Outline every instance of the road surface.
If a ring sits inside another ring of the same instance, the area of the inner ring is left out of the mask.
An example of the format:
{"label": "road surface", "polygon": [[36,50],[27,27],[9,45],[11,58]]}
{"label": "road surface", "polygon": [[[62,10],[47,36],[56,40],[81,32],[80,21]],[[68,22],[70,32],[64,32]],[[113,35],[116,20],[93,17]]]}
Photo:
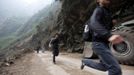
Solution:
{"label": "road surface", "polygon": [[[32,53],[27,55],[22,58],[20,59],[22,60],[17,60],[16,63],[9,67],[7,67],[8,72],[9,73],[5,75],[107,75],[107,72],[103,72],[96,70],[93,69],[88,67],[85,67],[84,70],[82,70],[80,69],[81,61],[81,57],[80,59],[81,55],[79,54],[75,54],[61,53],[56,59],[56,64],[53,64],[52,61],[52,54],[49,52],[44,52],[46,53],[42,53],[36,54],[38,53]],[[134,66],[125,66],[123,65],[121,66],[123,70],[123,75],[134,75]]]}

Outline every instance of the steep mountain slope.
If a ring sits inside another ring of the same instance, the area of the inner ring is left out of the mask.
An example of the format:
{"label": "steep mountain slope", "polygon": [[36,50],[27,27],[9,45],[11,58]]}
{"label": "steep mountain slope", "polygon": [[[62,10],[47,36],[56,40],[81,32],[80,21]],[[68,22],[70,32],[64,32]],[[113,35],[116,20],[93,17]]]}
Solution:
{"label": "steep mountain slope", "polygon": [[46,43],[55,32],[56,34],[56,31],[59,31],[57,30],[61,28],[55,28],[60,26],[55,23],[57,23],[57,19],[60,18],[58,16],[61,10],[61,5],[62,5],[60,1],[56,1],[58,2],[55,2],[45,9],[41,11],[40,11],[39,15],[41,15],[41,19],[37,26],[36,27],[37,31],[36,34],[34,34],[31,40],[31,45],[35,45],[33,46],[36,47],[38,43],[36,42],[41,41],[42,41],[42,45],[43,47],[45,43],[46,45]]}
{"label": "steep mountain slope", "polygon": [[[61,9],[60,10],[61,6],[61,3],[59,2],[55,2],[57,3],[54,3],[49,6],[48,6],[40,11],[36,14],[29,20],[23,25],[18,27],[17,30],[15,30],[14,36],[10,36],[6,38],[1,38],[0,42],[1,42],[2,45],[0,51],[0,57],[1,55],[0,61],[0,63],[3,59],[7,61],[10,61],[11,58],[11,61],[20,55],[24,53],[22,52],[28,51],[32,48],[36,46],[37,45],[36,40],[33,39],[38,39],[41,37],[39,36],[44,36],[40,38],[43,39],[47,32],[48,27],[53,28],[55,24],[59,13]],[[45,31],[46,32],[42,32],[44,29]],[[41,34],[39,33],[41,31]],[[49,35],[48,33],[47,37]],[[38,32],[36,32],[37,30]],[[5,43],[6,41],[6,45]],[[36,35],[33,35],[34,34]],[[35,37],[36,36],[38,37]],[[18,38],[15,38],[16,37]],[[6,46],[3,46],[4,45]]]}
{"label": "steep mountain slope", "polygon": [[44,21],[44,19],[50,18],[47,16],[51,16],[52,13],[50,11],[54,10],[53,7],[52,9],[50,4],[49,6],[47,6],[43,9],[41,10],[29,19],[29,17],[12,17],[8,19],[3,23],[0,25],[0,46],[1,48],[5,48],[9,45],[11,45],[9,44],[14,42],[12,41],[19,40],[24,40],[24,38],[33,34],[34,33],[36,33],[36,26],[40,24],[42,24],[40,23]]}
{"label": "steep mountain slope", "polygon": [[[57,15],[51,16],[55,19],[44,19],[37,27],[37,34],[34,35],[32,41],[38,40],[42,41],[42,43],[47,49],[48,42],[51,36],[56,32],[57,32],[61,33],[62,37],[62,41],[63,45],[67,50],[76,51],[82,51],[83,49],[83,43],[82,36],[84,25],[84,24],[90,17],[93,11],[96,6],[96,0],[61,0],[62,5],[60,10],[62,11],[58,13],[58,17]],[[129,10],[122,10],[125,8],[129,8],[127,9],[134,10],[129,7],[132,6],[134,2],[133,0],[112,0],[111,11],[112,9],[113,15],[113,16],[117,14],[124,14],[128,12],[124,12]],[[124,16],[116,16],[116,18],[122,17]],[[55,22],[54,25],[52,25],[53,23],[51,22]],[[123,13],[119,13],[122,11],[124,11]],[[48,25],[48,26],[46,29],[46,25]],[[133,11],[130,13],[133,14]],[[47,17],[51,17],[50,15]],[[55,12],[53,11],[52,11],[53,13]],[[55,18],[56,16],[57,18],[57,19]]]}
{"label": "steep mountain slope", "polygon": [[10,36],[11,35],[17,31],[20,27],[20,26],[24,25],[24,24],[27,20],[29,18],[25,17],[12,17],[8,19],[2,24],[1,23],[0,30],[0,37]]}
{"label": "steep mountain slope", "polygon": [[30,17],[11,17],[7,19],[0,25],[0,49],[3,48],[7,47],[9,44],[15,40],[16,40],[21,36],[16,36],[16,34],[17,30],[21,28],[21,26],[23,26],[29,18]]}

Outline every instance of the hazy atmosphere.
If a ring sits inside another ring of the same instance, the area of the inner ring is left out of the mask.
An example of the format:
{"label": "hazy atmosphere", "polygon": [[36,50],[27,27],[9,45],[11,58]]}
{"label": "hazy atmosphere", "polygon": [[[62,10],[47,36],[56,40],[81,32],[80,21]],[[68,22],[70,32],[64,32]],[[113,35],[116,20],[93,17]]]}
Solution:
{"label": "hazy atmosphere", "polygon": [[36,13],[43,8],[48,5],[52,3],[54,0],[0,0],[0,22],[3,18],[4,19],[8,17],[17,16],[30,16]]}
{"label": "hazy atmosphere", "polygon": [[99,3],[97,4],[96,0],[4,0],[0,0],[0,75],[134,75],[134,0],[97,0]]}
{"label": "hazy atmosphere", "polygon": [[[53,0],[0,0],[0,48],[4,48],[8,46],[13,42],[16,40],[25,36],[27,36],[27,34],[22,35],[24,34],[22,33],[33,33],[34,30],[35,32],[35,27],[39,22],[35,21],[36,18],[42,18],[34,15],[37,14],[45,8],[49,6],[51,6],[51,4],[55,1]],[[48,11],[46,10],[45,10],[44,14]],[[36,17],[33,17],[34,16]]]}

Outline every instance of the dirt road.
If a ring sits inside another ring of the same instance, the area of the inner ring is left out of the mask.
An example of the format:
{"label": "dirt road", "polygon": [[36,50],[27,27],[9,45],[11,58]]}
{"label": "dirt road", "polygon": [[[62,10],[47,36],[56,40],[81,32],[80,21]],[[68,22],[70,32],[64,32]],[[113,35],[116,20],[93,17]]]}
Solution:
{"label": "dirt road", "polygon": [[[89,68],[90,67],[85,67],[84,70],[80,70],[81,61],[80,57],[82,56],[79,54],[73,54],[61,53],[57,59],[57,63],[55,64],[52,63],[52,56],[50,52],[44,52],[46,53],[42,53],[36,54],[38,53],[32,53],[23,57],[24,58],[20,58],[22,59],[17,61],[16,62],[15,64],[11,66],[6,68],[8,70],[8,74],[5,75],[107,75],[107,72],[103,72]],[[122,66],[123,70],[123,75],[134,75],[134,66]]]}

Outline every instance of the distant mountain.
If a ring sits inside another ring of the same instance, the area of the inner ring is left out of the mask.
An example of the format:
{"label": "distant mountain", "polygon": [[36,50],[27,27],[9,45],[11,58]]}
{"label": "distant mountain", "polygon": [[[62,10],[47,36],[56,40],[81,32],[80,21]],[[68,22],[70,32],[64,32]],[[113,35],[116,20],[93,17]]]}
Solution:
{"label": "distant mountain", "polygon": [[48,27],[46,26],[54,25],[54,21],[56,21],[57,17],[55,16],[59,14],[57,14],[59,7],[60,9],[60,7],[59,3],[54,3],[50,5],[45,7],[45,8],[41,10],[32,17],[31,18],[31,19],[27,21],[27,24],[26,22],[24,26],[23,24],[23,27],[17,31],[17,35],[20,35],[21,33],[21,35],[26,33],[27,32],[33,31],[34,29],[34,32],[39,25],[41,27],[42,25],[42,29],[44,29]]}
{"label": "distant mountain", "polygon": [[16,36],[15,32],[16,34],[17,30],[21,28],[21,26],[22,26],[26,23],[29,18],[30,17],[11,17],[7,19],[6,18],[4,22],[0,24],[0,49],[2,49],[8,46],[13,42],[19,38],[21,36]]}
{"label": "distant mountain", "polygon": [[[58,7],[59,9],[61,5],[58,4],[60,3],[54,3],[50,5],[45,7],[45,8],[41,10],[33,16],[30,18],[25,18],[27,17],[22,18],[18,17],[13,17],[8,19],[7,18],[5,22],[4,20],[4,23],[0,26],[0,46],[1,47],[3,48],[4,47],[2,46],[6,44],[6,46],[6,48],[8,43],[8,45],[12,42],[14,41],[17,40],[23,40],[24,38],[36,33],[38,32],[35,32],[39,30],[36,30],[39,28],[37,27],[42,27],[41,30],[43,30],[47,28],[49,27],[47,26],[53,26],[56,21],[57,17],[58,16],[54,17],[59,14],[56,12],[60,12],[58,10]],[[2,44],[1,43],[4,43],[2,42],[6,43],[5,44]],[[8,41],[10,41],[10,43],[9,43]],[[13,41],[11,41],[12,39]],[[6,41],[6,42],[4,42],[4,41]]]}
{"label": "distant mountain", "polygon": [[7,19],[1,24],[0,29],[0,37],[4,37],[9,36],[16,32],[19,28],[25,24],[28,19],[28,17],[12,17]]}
{"label": "distant mountain", "polygon": [[18,35],[28,32],[32,31],[32,29],[35,29],[37,25],[38,25],[42,22],[45,21],[43,20],[49,18],[49,15],[52,13],[50,11],[54,10],[50,7],[52,6],[48,6],[46,7],[45,8],[41,10],[32,17],[31,18],[31,19],[27,21],[28,22],[24,24],[26,25],[22,25],[24,26],[20,29],[19,28]]}
{"label": "distant mountain", "polygon": [[46,43],[53,35],[54,34],[59,31],[60,27],[61,29],[60,25],[62,24],[61,20],[58,19],[63,17],[58,15],[60,14],[59,13],[63,10],[61,9],[62,3],[63,2],[58,1],[54,2],[51,6],[49,6],[46,8],[45,8],[37,14],[35,16],[40,18],[36,19],[35,23],[37,24],[36,28],[36,32],[32,37],[31,42],[30,40],[31,44],[29,44],[33,47],[35,47],[39,44],[38,43],[39,40],[43,42],[42,43],[43,47],[47,45],[47,43]]}

